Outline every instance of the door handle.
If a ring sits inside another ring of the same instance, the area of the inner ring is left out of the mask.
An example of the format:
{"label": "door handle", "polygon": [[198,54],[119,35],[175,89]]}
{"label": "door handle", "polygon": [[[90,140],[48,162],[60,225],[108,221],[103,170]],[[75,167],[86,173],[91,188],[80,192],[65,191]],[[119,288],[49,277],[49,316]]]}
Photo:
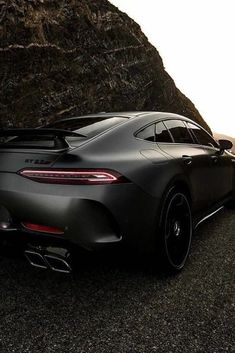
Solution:
{"label": "door handle", "polygon": [[186,165],[190,165],[192,162],[192,157],[187,155],[183,155],[182,158],[184,162]]}

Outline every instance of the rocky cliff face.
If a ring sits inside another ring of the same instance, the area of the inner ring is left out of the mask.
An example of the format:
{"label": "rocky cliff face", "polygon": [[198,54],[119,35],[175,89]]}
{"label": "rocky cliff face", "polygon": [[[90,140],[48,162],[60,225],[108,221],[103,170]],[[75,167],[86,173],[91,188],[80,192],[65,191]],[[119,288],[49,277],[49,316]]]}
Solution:
{"label": "rocky cliff face", "polygon": [[0,0],[0,120],[4,126],[9,123],[15,126],[36,126],[40,119],[51,120],[88,113],[103,111],[138,110],[152,110],[176,112],[194,119],[209,129],[192,102],[177,89],[172,79],[164,69],[161,57],[155,48],[150,44],[138,25],[131,19],[106,0]]}

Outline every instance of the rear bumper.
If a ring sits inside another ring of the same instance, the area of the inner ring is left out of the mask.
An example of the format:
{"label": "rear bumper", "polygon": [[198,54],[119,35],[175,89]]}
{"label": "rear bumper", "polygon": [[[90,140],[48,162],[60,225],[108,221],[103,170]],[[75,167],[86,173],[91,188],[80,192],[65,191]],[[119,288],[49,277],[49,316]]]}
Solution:
{"label": "rear bumper", "polygon": [[60,228],[64,230],[64,234],[56,236],[49,234],[37,233],[37,238],[42,238],[65,241],[90,250],[96,249],[102,247],[123,243],[148,252],[153,246],[155,235],[155,227],[157,224],[157,217],[159,205],[159,200],[147,194],[134,184],[130,183],[107,185],[56,185],[37,183],[14,173],[0,173],[0,205],[6,208],[10,214],[13,222],[13,226],[21,233],[33,237],[36,233],[27,230],[22,226],[22,222],[28,222]]}

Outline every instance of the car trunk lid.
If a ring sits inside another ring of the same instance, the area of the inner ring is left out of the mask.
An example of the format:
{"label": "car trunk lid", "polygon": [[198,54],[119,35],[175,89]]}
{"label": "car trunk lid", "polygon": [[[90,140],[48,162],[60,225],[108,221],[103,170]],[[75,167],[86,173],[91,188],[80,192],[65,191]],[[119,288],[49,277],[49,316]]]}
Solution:
{"label": "car trunk lid", "polygon": [[46,153],[19,151],[0,151],[0,172],[16,172],[23,168],[30,167],[50,167],[62,153]]}

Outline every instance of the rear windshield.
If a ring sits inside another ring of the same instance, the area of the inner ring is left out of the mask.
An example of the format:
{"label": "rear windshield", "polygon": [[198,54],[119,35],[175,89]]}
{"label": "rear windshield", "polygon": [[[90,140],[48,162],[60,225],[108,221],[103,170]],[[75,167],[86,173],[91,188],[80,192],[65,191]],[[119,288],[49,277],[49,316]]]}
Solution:
{"label": "rear windshield", "polygon": [[[85,135],[85,137],[90,138],[99,134],[110,128],[123,122],[127,120],[129,118],[121,117],[85,117],[81,118],[74,118],[66,120],[58,121],[46,126],[46,127],[51,128],[61,129],[68,130]],[[68,139],[72,139],[74,138],[70,138]]]}

